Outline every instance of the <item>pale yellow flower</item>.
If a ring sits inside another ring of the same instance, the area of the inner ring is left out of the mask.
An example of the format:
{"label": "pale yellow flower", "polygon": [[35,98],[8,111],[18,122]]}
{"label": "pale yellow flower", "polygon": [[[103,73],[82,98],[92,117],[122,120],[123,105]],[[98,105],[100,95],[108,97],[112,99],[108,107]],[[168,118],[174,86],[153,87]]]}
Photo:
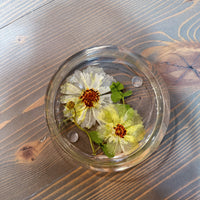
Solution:
{"label": "pale yellow flower", "polygon": [[102,109],[98,116],[100,122],[100,126],[97,127],[97,137],[101,140],[102,140],[105,145],[104,146],[104,150],[113,156],[119,154],[119,153],[128,152],[135,150],[138,146],[139,142],[143,139],[145,134],[145,130],[143,124],[142,119],[139,114],[128,105],[126,104],[112,104],[107,106]]}

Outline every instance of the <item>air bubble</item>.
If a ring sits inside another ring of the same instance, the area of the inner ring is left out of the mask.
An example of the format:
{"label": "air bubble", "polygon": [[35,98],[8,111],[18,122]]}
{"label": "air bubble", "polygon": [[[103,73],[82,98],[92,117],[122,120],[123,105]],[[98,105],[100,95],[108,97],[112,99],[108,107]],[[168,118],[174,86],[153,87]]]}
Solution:
{"label": "air bubble", "polygon": [[141,87],[143,83],[143,79],[142,78],[138,76],[134,76],[132,79],[132,85],[135,87]]}
{"label": "air bubble", "polygon": [[47,136],[44,136],[44,137],[40,139],[40,141],[41,143],[45,141],[47,138]]}
{"label": "air bubble", "polygon": [[77,132],[71,132],[69,133],[68,133],[67,137],[70,142],[74,143],[78,141],[79,137],[79,136]]}

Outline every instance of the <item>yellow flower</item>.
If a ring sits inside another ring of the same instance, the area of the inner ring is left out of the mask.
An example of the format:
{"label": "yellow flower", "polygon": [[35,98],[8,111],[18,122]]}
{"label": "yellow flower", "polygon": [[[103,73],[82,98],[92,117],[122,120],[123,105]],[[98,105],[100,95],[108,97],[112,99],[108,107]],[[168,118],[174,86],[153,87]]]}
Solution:
{"label": "yellow flower", "polygon": [[119,154],[119,153],[128,152],[134,151],[138,146],[139,142],[144,138],[145,132],[145,131],[142,120],[139,114],[128,105],[124,104],[112,104],[103,108],[101,112],[100,112],[98,116],[100,124],[101,125],[97,127],[97,132],[98,136],[97,137],[105,143],[103,150],[107,149],[106,150],[109,154],[113,156]]}

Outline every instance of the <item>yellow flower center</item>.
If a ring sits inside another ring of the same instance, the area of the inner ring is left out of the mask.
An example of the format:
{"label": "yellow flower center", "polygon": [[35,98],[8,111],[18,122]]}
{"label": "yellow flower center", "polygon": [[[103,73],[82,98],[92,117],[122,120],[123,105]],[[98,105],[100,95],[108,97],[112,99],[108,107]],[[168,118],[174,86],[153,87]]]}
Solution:
{"label": "yellow flower center", "polygon": [[125,138],[123,137],[125,136],[127,131],[126,130],[123,125],[119,124],[118,123],[116,127],[112,127],[115,129],[115,134],[121,137],[121,138]]}
{"label": "yellow flower center", "polygon": [[97,103],[99,101],[100,97],[100,96],[99,92],[93,89],[87,89],[87,91],[86,89],[80,97],[81,100],[84,104],[85,102],[86,107],[94,107],[94,103]]}

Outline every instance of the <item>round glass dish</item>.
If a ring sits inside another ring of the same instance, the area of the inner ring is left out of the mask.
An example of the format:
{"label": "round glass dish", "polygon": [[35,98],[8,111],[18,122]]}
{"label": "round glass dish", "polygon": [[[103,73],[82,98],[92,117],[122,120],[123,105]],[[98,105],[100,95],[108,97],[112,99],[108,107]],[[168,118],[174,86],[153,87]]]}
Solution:
{"label": "round glass dish", "polygon": [[[109,171],[120,171],[134,166],[141,162],[151,155],[156,150],[164,136],[169,122],[170,108],[169,97],[167,89],[162,79],[157,72],[154,66],[147,60],[141,56],[134,53],[124,48],[115,46],[99,46],[86,49],[79,52],[67,59],[61,66],[50,81],[46,96],[46,105],[45,109],[47,122],[52,140],[63,156],[67,159],[71,159],[91,169],[108,172]],[[138,149],[128,155],[120,154],[112,158],[109,158],[102,154],[96,155],[92,155],[88,139],[85,133],[81,132],[70,121],[62,132],[59,125],[63,118],[62,105],[60,102],[60,87],[68,76],[74,73],[75,70],[82,70],[89,66],[97,66],[102,68],[108,74],[114,77],[116,80],[121,82],[127,88],[133,92],[132,96],[126,99],[127,103],[142,116],[146,134],[144,138],[140,143]],[[73,143],[69,141],[68,134],[74,133],[79,135],[79,140]]]}

